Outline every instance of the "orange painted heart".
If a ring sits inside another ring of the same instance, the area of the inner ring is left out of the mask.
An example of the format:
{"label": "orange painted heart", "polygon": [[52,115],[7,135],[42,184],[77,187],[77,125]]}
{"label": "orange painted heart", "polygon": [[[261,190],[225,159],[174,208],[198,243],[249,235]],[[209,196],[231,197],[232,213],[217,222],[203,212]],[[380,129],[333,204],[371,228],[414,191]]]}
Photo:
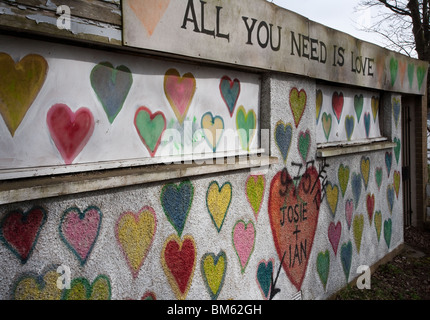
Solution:
{"label": "orange painted heart", "polygon": [[172,234],[165,242],[161,255],[161,260],[164,271],[173,290],[178,300],[185,300],[189,290],[193,278],[196,260],[196,245],[193,237],[189,235],[184,236],[183,242],[176,234]]}
{"label": "orange painted heart", "polygon": [[93,133],[95,124],[93,116],[90,110],[86,108],[81,108],[74,113],[66,104],[57,104],[52,106],[47,115],[47,123],[52,139],[66,164],[71,164],[83,149],[89,140]]}
{"label": "orange painted heart", "polygon": [[309,167],[303,175],[297,187],[294,185],[294,181],[286,169],[276,174],[271,182],[270,188],[268,210],[274,243],[280,260],[285,272],[292,283],[299,291],[303,282],[309,260],[317,225],[321,200],[321,186],[317,171],[315,167]]}
{"label": "orange painted heart", "polygon": [[0,53],[0,114],[13,137],[27,112],[39,93],[45,81],[48,69],[48,65],[46,61],[42,56],[34,54],[27,55],[17,63],[6,53]]}
{"label": "orange painted heart", "polygon": [[170,3],[170,0],[127,0],[128,4],[142,23],[150,36],[152,35],[159,22],[165,13]]}
{"label": "orange painted heart", "polygon": [[166,73],[164,79],[164,88],[165,94],[180,124],[182,124],[187,114],[188,110],[190,106],[196,90],[196,80],[192,73],[186,73],[181,77],[179,73],[176,69],[169,69]]}

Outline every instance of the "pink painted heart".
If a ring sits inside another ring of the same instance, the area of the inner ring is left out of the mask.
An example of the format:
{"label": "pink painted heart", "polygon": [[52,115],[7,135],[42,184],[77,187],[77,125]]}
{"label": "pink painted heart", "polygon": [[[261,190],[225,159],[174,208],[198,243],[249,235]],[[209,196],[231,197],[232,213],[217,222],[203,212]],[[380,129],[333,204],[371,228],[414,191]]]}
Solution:
{"label": "pink painted heart", "polygon": [[81,108],[74,113],[66,104],[56,104],[51,107],[47,114],[47,124],[53,141],[65,162],[67,164],[71,164],[84,148],[88,142],[93,133],[95,124],[93,116],[90,110],[86,108]]}
{"label": "pink painted heart", "polygon": [[180,124],[182,124],[187,114],[188,110],[190,106],[196,90],[196,80],[192,73],[186,73],[181,77],[179,73],[176,69],[169,69],[166,73],[164,79],[164,89],[166,97],[170,104]]}
{"label": "pink painted heart", "polygon": [[336,224],[336,226],[334,222],[331,222],[328,229],[328,237],[334,251],[335,255],[337,254],[338,245],[340,240],[342,227],[340,221]]}
{"label": "pink painted heart", "polygon": [[348,226],[348,229],[350,229],[352,221],[353,216],[354,204],[352,199],[348,200],[346,200],[345,205],[345,215]]}
{"label": "pink painted heart", "polygon": [[253,221],[246,223],[242,220],[238,220],[233,229],[233,245],[240,262],[241,267],[241,271],[243,274],[248,263],[250,257],[254,249],[255,240],[256,232]]}
{"label": "pink painted heart", "polygon": [[92,206],[81,212],[80,208],[73,207],[66,210],[62,216],[59,229],[61,238],[66,245],[68,246],[78,259],[83,266],[85,264],[93,248],[98,236],[102,219],[102,214],[99,208]]}
{"label": "pink painted heart", "polygon": [[150,36],[152,35],[159,22],[165,13],[170,3],[170,0],[128,0],[128,4],[142,23]]}
{"label": "pink painted heart", "polygon": [[339,92],[335,92],[333,93],[332,102],[332,108],[339,124],[341,116],[343,110],[344,102],[344,97],[342,92],[338,93]]}

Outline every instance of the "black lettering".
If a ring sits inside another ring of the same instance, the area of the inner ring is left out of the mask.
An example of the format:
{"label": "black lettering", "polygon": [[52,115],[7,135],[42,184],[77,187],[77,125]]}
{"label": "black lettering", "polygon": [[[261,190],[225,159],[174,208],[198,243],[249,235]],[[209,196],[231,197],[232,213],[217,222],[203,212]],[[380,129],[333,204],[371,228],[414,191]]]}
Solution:
{"label": "black lettering", "polygon": [[254,29],[255,25],[257,21],[257,19],[251,18],[252,22],[252,24],[253,25],[249,26],[248,21],[248,17],[242,16],[242,18],[245,23],[248,33],[248,41],[245,43],[248,44],[253,45],[251,37],[252,37],[252,33]]}
{"label": "black lettering", "polygon": [[299,42],[297,43],[294,32],[292,30],[291,32],[291,37],[292,35],[291,44],[291,55],[295,55],[294,52],[294,48],[295,48],[297,53],[300,58],[301,56],[301,43],[299,38]]}
{"label": "black lettering", "polygon": [[294,208],[294,220],[293,220],[295,223],[299,222],[300,217],[299,216],[300,214],[299,209],[299,207],[300,209],[299,204],[296,204]]}
{"label": "black lettering", "polygon": [[[262,48],[266,48],[269,42],[269,29],[267,24],[265,21],[261,21],[258,27],[257,34],[257,39],[258,43]],[[260,32],[263,27],[266,29],[266,38],[265,42],[262,42],[260,36]]]}
{"label": "black lettering", "polygon": [[307,206],[307,202],[305,202],[303,203],[302,216],[302,221],[306,221],[307,220],[307,216],[306,215],[307,211],[306,206]]}
{"label": "black lettering", "polygon": [[327,48],[325,44],[321,40],[320,45],[320,62],[325,64],[327,59]]}
{"label": "black lettering", "polygon": [[300,243],[300,249],[301,253],[300,255],[302,258],[303,260],[303,256],[306,260],[307,259],[307,255],[306,251],[307,245],[307,239],[305,239],[304,243],[304,247],[303,244],[303,242]]}
{"label": "black lettering", "polygon": [[310,59],[313,60],[317,61],[319,60],[318,51],[318,40],[316,39],[310,39],[311,43],[311,54]]}
{"label": "black lettering", "polygon": [[[194,23],[194,32],[200,32],[195,12],[193,0],[188,0],[188,2],[186,10],[184,17],[183,23],[181,27],[181,28],[186,29],[187,22],[191,22]],[[189,18],[189,15],[191,11],[192,18]]]}
{"label": "black lettering", "polygon": [[368,75],[373,77],[374,75],[374,74],[372,70],[373,70],[373,64],[374,60],[373,58],[369,58],[368,61],[368,69],[367,73]]}
{"label": "black lettering", "polygon": [[308,47],[309,39],[311,39],[307,36],[305,36],[301,35],[302,41],[302,56],[309,59]]}
{"label": "black lettering", "polygon": [[[288,209],[287,215],[288,219],[288,222],[291,223],[293,222],[294,218],[294,210],[292,206],[289,206]],[[291,211],[291,216],[290,214]]]}
{"label": "black lettering", "polygon": [[339,56],[341,60],[338,59],[337,62],[338,65],[342,67],[344,64],[344,55],[343,55],[345,51],[345,49],[341,47],[339,47],[338,52],[338,56]]}
{"label": "black lettering", "polygon": [[270,41],[271,49],[274,51],[279,51],[281,46],[281,33],[282,27],[277,26],[278,30],[278,43],[276,47],[274,47],[273,42],[273,36],[272,32],[273,24],[270,24]]}
{"label": "black lettering", "polygon": [[200,1],[201,5],[201,32],[205,34],[213,36],[215,39],[215,30],[209,30],[205,29],[205,24],[204,22],[205,12],[204,8],[206,4],[206,2],[202,1]]}

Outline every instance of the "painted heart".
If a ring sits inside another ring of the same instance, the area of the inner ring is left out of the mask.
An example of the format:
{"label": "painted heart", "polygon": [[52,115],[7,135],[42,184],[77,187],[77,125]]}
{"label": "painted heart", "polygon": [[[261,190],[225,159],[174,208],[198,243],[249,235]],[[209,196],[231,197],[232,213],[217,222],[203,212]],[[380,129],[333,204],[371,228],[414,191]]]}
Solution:
{"label": "painted heart", "polygon": [[415,65],[413,63],[409,63],[411,64],[408,64],[408,68],[407,72],[408,70],[409,87],[412,88],[414,79],[415,69]]}
{"label": "painted heart", "polygon": [[239,80],[237,79],[232,80],[227,76],[223,76],[221,79],[219,87],[220,87],[220,90],[221,96],[227,106],[229,112],[231,117],[233,117],[234,112],[240,93],[241,89],[241,85]]}
{"label": "painted heart", "polygon": [[364,122],[365,128],[366,138],[369,138],[371,122],[370,119],[370,112],[369,114],[368,112],[364,114]]}
{"label": "painted heart", "polygon": [[21,263],[25,264],[31,255],[32,252],[37,243],[40,232],[47,219],[47,215],[44,209],[40,207],[35,207],[26,212],[20,211],[21,210],[12,211],[3,217],[0,224],[0,239],[5,245],[16,257],[20,259]]}
{"label": "painted heart", "polygon": [[355,204],[355,209],[358,206],[361,193],[362,183],[362,181],[361,174],[352,173],[351,186]]}
{"label": "painted heart", "polygon": [[366,202],[366,206],[369,219],[370,224],[372,224],[374,211],[375,207],[375,195],[370,193],[368,194],[367,195]]}
{"label": "painted heart", "polygon": [[376,169],[375,167],[375,180],[377,184],[378,188],[379,191],[382,183],[382,179],[383,171],[381,167],[377,167]]}
{"label": "painted heart", "polygon": [[393,156],[392,152],[386,152],[385,155],[385,161],[387,172],[388,178],[390,175],[392,164],[392,154]]}
{"label": "painted heart", "polygon": [[258,266],[256,276],[258,285],[264,299],[267,300],[269,299],[271,290],[272,279],[274,268],[274,261],[275,260],[271,259],[267,261],[261,260]]}
{"label": "painted heart", "polygon": [[209,213],[212,220],[218,232],[220,232],[227,214],[232,198],[232,186],[230,182],[226,182],[220,187],[217,181],[212,181],[209,186],[206,195],[206,202]]}
{"label": "painted heart", "polygon": [[260,211],[264,197],[266,181],[264,175],[250,175],[246,181],[246,188],[245,193],[248,201],[253,211],[256,220],[258,219],[258,215]]}
{"label": "painted heart", "polygon": [[358,254],[359,253],[360,253],[362,237],[363,233],[364,225],[364,215],[362,214],[358,214],[354,216],[353,223],[353,227],[354,239]]}
{"label": "painted heart", "polygon": [[381,211],[376,211],[374,216],[374,220],[375,228],[377,236],[378,242],[380,241],[380,237],[382,228],[382,215]]}
{"label": "painted heart", "polygon": [[162,136],[166,128],[166,119],[163,113],[160,111],[153,113],[146,107],[142,106],[136,111],[134,120],[134,124],[138,134],[141,140],[148,151],[151,157],[154,157],[156,153],[161,142]]}
{"label": "painted heart", "polygon": [[368,157],[363,156],[361,159],[360,167],[363,180],[365,187],[366,191],[368,185],[370,174],[370,158]]}
{"label": "painted heart", "polygon": [[347,222],[348,228],[349,229],[350,229],[352,221],[353,216],[354,208],[353,200],[351,199],[347,200],[346,199],[345,206],[345,217]]}
{"label": "painted heart", "polygon": [[206,140],[210,148],[215,152],[219,142],[220,142],[224,129],[224,122],[221,116],[213,116],[211,112],[206,112],[202,117],[201,121],[201,125]]}
{"label": "painted heart", "polygon": [[62,157],[67,165],[72,164],[75,158],[79,155],[90,139],[93,133],[95,125],[93,116],[90,110],[86,108],[80,108],[74,113],[66,104],[54,104],[47,113],[47,123],[51,137]]}
{"label": "painted heart", "polygon": [[371,101],[371,106],[373,117],[374,122],[376,122],[377,117],[379,110],[379,98],[374,96],[372,96]]}
{"label": "painted heart", "polygon": [[321,90],[319,88],[316,92],[316,122],[318,125],[318,121],[320,117],[323,101],[323,94]]}
{"label": "painted heart", "polygon": [[346,243],[342,244],[341,249],[341,261],[344,273],[346,277],[346,282],[348,282],[352,260],[352,244],[350,240],[348,243]]}
{"label": "painted heart", "polygon": [[254,249],[255,243],[256,232],[254,224],[251,220],[246,223],[246,222],[242,220],[238,220],[235,224],[233,228],[233,232],[232,237],[233,246],[238,257],[241,268],[241,273],[244,273],[250,258],[252,254]]}
{"label": "painted heart", "polygon": [[392,107],[393,111],[394,121],[396,128],[398,127],[400,117],[401,105],[400,99],[394,98],[393,97],[392,103]]}
{"label": "painted heart", "polygon": [[179,73],[176,69],[169,69],[166,73],[164,79],[164,89],[165,95],[180,124],[183,123],[193,99],[196,89],[196,80],[192,73],[186,73],[181,77]]}
{"label": "painted heart", "polygon": [[364,102],[364,98],[362,94],[358,95],[355,95],[354,98],[354,107],[357,118],[357,121],[359,124],[361,116],[363,110]]}
{"label": "painted heart", "polygon": [[32,273],[25,273],[20,276],[13,286],[12,299],[17,300],[60,300],[62,296],[62,291],[57,286],[57,280],[59,277],[59,273],[56,272],[56,268],[50,266],[47,271],[40,275],[36,275]]}
{"label": "painted heart", "polygon": [[293,116],[296,128],[297,128],[301,120],[305,110],[307,102],[307,95],[305,90],[301,88],[300,92],[297,88],[293,88],[290,92],[289,98],[290,106]]}
{"label": "painted heart", "polygon": [[94,246],[98,237],[103,215],[99,208],[94,206],[90,206],[82,212],[78,207],[72,207],[63,212],[61,219],[59,229],[61,239],[78,259],[82,266],[85,264]]}
{"label": "painted heart", "polygon": [[395,198],[395,193],[394,186],[395,185],[391,184],[387,186],[387,199],[389,207],[390,213],[391,215],[393,211],[394,202]]}
{"label": "painted heart", "polygon": [[397,199],[399,197],[400,185],[401,179],[401,175],[399,171],[394,171],[394,178],[393,176],[394,182],[394,188],[396,195]]}
{"label": "painted heart", "polygon": [[301,132],[299,133],[298,144],[298,150],[304,164],[306,164],[308,155],[310,149],[311,143],[311,138],[310,131],[308,130],[305,131],[307,132]]}
{"label": "painted heart", "polygon": [[168,281],[178,300],[185,300],[192,282],[194,274],[196,259],[196,246],[194,238],[190,235],[185,235],[183,241],[178,236],[173,233],[166,241],[162,249],[161,258],[162,265]]}
{"label": "painted heart", "polygon": [[243,150],[249,151],[250,146],[254,136],[255,136],[257,123],[257,117],[255,113],[252,109],[246,113],[245,108],[241,105],[238,109],[236,116],[236,127],[238,131],[239,137],[240,142]]}
{"label": "painted heart", "polygon": [[340,123],[340,120],[342,113],[344,105],[344,97],[342,92],[338,93],[339,92],[334,92],[332,98],[332,107],[334,114],[336,117],[338,123]]}
{"label": "painted heart", "polygon": [[400,160],[401,146],[401,140],[396,137],[393,140],[393,142],[397,145],[394,147],[394,151],[396,162],[398,165]]}
{"label": "painted heart", "polygon": [[153,208],[147,206],[142,208],[138,214],[127,212],[121,214],[115,226],[115,233],[118,243],[130,269],[134,278],[136,278],[141,267],[142,266],[154,240],[157,224],[156,214]]}
{"label": "painted heart", "polygon": [[423,66],[419,66],[418,68],[417,66],[417,75],[418,87],[421,92],[422,85],[424,81],[424,79],[427,73],[427,68]]}
{"label": "painted heart", "polygon": [[334,217],[336,213],[338,202],[339,193],[339,189],[337,185],[330,182],[327,182],[326,189],[326,194],[327,200],[332,216]]}
{"label": "painted heart", "polygon": [[181,237],[188,215],[190,211],[193,199],[194,193],[194,187],[191,181],[187,180],[182,182],[178,185],[172,183],[166,185],[162,188],[160,198],[162,207],[165,214],[168,220],[172,225],[177,232],[180,238]]}
{"label": "painted heart", "polygon": [[225,277],[227,269],[227,257],[225,252],[221,250],[217,256],[212,253],[207,253],[203,255],[200,266],[201,268],[201,273],[206,287],[212,300],[216,300],[217,299],[224,284]]}
{"label": "painted heart", "polygon": [[399,61],[399,75],[401,83],[402,88],[403,88],[404,82],[404,78],[406,73],[407,63],[406,61]]}
{"label": "painted heart", "polygon": [[133,81],[132,73],[126,66],[122,65],[115,68],[113,66],[110,62],[103,62],[96,65],[91,71],[90,78],[91,85],[103,107],[110,123],[113,123],[116,117],[121,110],[131,88]]}
{"label": "painted heart", "polygon": [[394,86],[395,83],[397,78],[398,70],[398,60],[393,57],[390,60],[390,68],[391,82],[391,86]]}
{"label": "painted heart", "polygon": [[329,138],[332,126],[332,118],[331,114],[328,114],[324,112],[322,117],[322,121],[323,129],[327,142],[329,139]]}
{"label": "painted heart", "polygon": [[[306,272],[317,226],[318,219],[321,201],[321,184],[319,178],[318,172],[315,167],[311,166],[306,169],[296,188],[292,178],[286,169],[277,173],[271,181],[268,203],[268,211],[275,247],[280,260],[283,261],[282,266],[288,277],[294,286],[300,291]],[[303,218],[303,209],[306,209],[306,219]],[[299,213],[294,217],[293,212]]]}
{"label": "painted heart", "polygon": [[345,119],[345,128],[348,142],[349,141],[351,141],[352,135],[354,131],[355,123],[355,118],[352,116],[346,116]]}
{"label": "painted heart", "polygon": [[62,298],[62,300],[111,300],[111,286],[109,278],[107,276],[102,274],[97,276],[91,284],[87,279],[82,277],[73,279],[71,283],[71,288],[64,291]]}
{"label": "painted heart", "polygon": [[324,251],[326,252],[322,252],[318,253],[317,260],[317,271],[320,279],[324,287],[325,290],[327,288],[326,287],[328,279],[330,266],[330,254],[328,250]]}
{"label": "painted heart", "polygon": [[170,0],[144,0],[146,1],[138,0],[128,0],[126,2],[134,12],[145,28],[150,36],[152,35],[156,28],[159,22],[164,15],[170,3]]}
{"label": "painted heart", "polygon": [[276,124],[275,131],[275,141],[278,148],[281,153],[281,154],[283,158],[285,164],[286,162],[291,145],[291,143],[293,132],[293,128],[291,124],[290,123],[286,124],[281,120]]}
{"label": "painted heart", "polygon": [[388,220],[384,221],[384,238],[386,243],[389,249],[390,246],[392,233],[392,221],[390,217]]}
{"label": "painted heart", "polygon": [[350,174],[350,170],[349,166],[345,166],[342,164],[341,163],[338,169],[338,176],[339,184],[342,194],[343,198],[345,196],[345,192],[346,192],[349,180]]}
{"label": "painted heart", "polygon": [[0,53],[0,113],[9,131],[13,137],[30,107],[36,98],[44,84],[48,71],[48,63],[42,56],[34,54],[30,54],[22,58],[17,64],[7,53]]}
{"label": "painted heart", "polygon": [[333,222],[330,223],[328,230],[328,237],[334,251],[335,255],[337,255],[338,245],[340,240],[342,228],[340,221],[336,224]]}

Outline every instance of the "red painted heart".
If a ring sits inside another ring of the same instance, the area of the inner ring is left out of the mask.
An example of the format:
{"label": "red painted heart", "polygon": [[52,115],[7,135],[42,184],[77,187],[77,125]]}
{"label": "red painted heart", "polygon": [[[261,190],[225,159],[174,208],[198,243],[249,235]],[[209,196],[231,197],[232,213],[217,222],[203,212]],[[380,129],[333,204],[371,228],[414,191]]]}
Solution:
{"label": "red painted heart", "polygon": [[302,176],[297,188],[294,184],[293,180],[286,169],[276,174],[272,180],[270,188],[268,209],[272,232],[275,245],[279,258],[283,260],[282,265],[288,277],[295,287],[300,290],[306,271],[316,231],[321,201],[321,186],[318,173],[315,167],[309,167]]}
{"label": "red painted heart", "polygon": [[26,212],[18,211],[13,211],[7,214],[2,220],[0,226],[0,240],[20,259],[23,264],[28,260],[37,242],[40,231],[46,220],[46,214],[43,208],[36,207]]}
{"label": "red painted heart", "polygon": [[374,194],[370,194],[370,192],[367,196],[366,203],[367,210],[369,218],[370,225],[371,223],[372,225],[374,211],[375,205],[375,198]]}
{"label": "red painted heart", "polygon": [[86,108],[81,108],[74,113],[70,109],[66,104],[56,104],[48,111],[47,118],[47,124],[52,138],[57,148],[66,164],[71,164],[83,149],[89,140],[94,130],[94,119],[91,111]]}
{"label": "red painted heart", "polygon": [[196,259],[196,251],[195,242],[192,236],[188,235],[184,236],[183,242],[179,237],[174,234],[169,237],[166,241],[162,252],[161,259],[164,271],[172,288],[175,293],[178,300],[185,300],[186,297],[191,284],[194,272]]}
{"label": "red painted heart", "polygon": [[332,102],[332,107],[338,122],[339,124],[344,104],[344,97],[342,92],[338,93],[339,92],[335,92],[333,93]]}

